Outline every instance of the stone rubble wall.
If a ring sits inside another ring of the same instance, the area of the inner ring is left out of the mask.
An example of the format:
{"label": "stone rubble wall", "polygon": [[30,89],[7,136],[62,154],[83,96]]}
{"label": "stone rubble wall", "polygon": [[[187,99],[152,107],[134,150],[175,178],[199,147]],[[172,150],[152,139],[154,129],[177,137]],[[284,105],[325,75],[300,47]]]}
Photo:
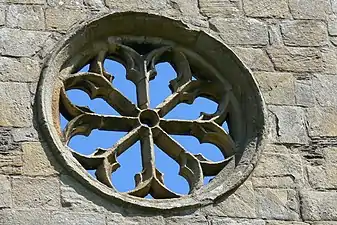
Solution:
{"label": "stone rubble wall", "polygon": [[[0,0],[0,225],[54,225],[58,224],[67,225],[163,224],[256,225],[337,225],[337,35],[337,0],[108,0],[104,2],[100,0]],[[118,11],[144,11],[180,19],[222,38],[238,55],[252,71],[261,89],[268,107],[269,129],[269,144],[261,155],[259,163],[248,180],[227,198],[213,205],[197,209],[172,212],[166,214],[123,207],[116,205],[93,193],[73,179],[57,162],[39,138],[34,117],[34,96],[42,65],[45,57],[70,28],[77,27],[79,22],[99,14]]]}

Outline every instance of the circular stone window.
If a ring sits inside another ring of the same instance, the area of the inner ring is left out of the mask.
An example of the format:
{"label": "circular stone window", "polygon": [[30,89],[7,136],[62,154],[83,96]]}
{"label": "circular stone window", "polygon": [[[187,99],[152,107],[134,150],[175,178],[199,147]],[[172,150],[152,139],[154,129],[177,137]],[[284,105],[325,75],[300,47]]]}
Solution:
{"label": "circular stone window", "polygon": [[[42,73],[38,89],[37,105],[39,110],[38,118],[43,135],[49,146],[63,164],[79,181],[113,201],[157,209],[170,209],[197,206],[209,204],[222,197],[241,184],[248,177],[256,162],[256,156],[261,144],[264,132],[264,106],[261,95],[253,78],[249,71],[231,50],[218,40],[199,30],[194,30],[181,22],[155,15],[128,12],[112,14],[86,23],[79,29],[69,34],[49,58]],[[118,192],[112,182],[112,175],[121,167],[118,160],[136,141],[140,141],[140,149],[142,169],[134,178],[135,182],[133,189],[127,192]],[[126,132],[124,136],[109,148],[98,148],[88,155],[74,150],[68,146],[70,140],[77,135],[89,135],[94,129],[109,132]],[[155,165],[154,145],[158,147],[179,166],[179,175],[188,181],[189,191],[186,195],[178,194],[166,186],[163,174]],[[174,68],[176,75],[168,84],[171,94],[156,107],[150,108],[149,84],[157,78],[156,64],[167,62]],[[193,104],[198,97],[206,98],[216,103],[217,107],[214,113],[202,113],[197,120],[165,119],[166,115],[181,103]],[[126,79],[133,82],[138,101],[133,102],[125,96],[114,86],[114,74],[109,74],[103,65],[106,60],[115,60],[126,68]],[[174,140],[171,135],[193,136],[201,143],[213,144],[221,153],[224,159],[214,162],[201,154],[194,154],[185,149],[179,142]],[[120,114],[119,116],[94,113],[90,108],[77,105],[66,95],[68,90],[78,89],[88,94],[91,99],[100,98]],[[60,124],[60,114],[69,121],[63,130]],[[208,176],[215,176],[208,184],[204,185],[203,179]],[[91,176],[87,170],[95,170],[95,175]],[[143,198],[150,194],[154,199]],[[227,130],[223,128],[224,122],[228,126]],[[87,64],[88,70],[82,71]]]}

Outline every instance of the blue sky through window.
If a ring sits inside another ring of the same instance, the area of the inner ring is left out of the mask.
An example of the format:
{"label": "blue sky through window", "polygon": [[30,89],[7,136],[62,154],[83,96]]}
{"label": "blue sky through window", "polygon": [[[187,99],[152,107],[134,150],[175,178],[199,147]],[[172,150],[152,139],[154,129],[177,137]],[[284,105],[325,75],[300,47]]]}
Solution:
{"label": "blue sky through window", "polygon": [[[133,189],[135,185],[134,179],[134,175],[142,171],[141,160],[140,143],[139,141],[117,158],[121,166],[112,176],[112,180],[114,185],[118,191],[125,192]],[[94,152],[98,147],[105,148],[109,148],[115,144],[118,140],[126,134],[125,132],[117,132],[93,130],[89,136],[78,135],[72,138],[69,143],[69,147],[83,154],[88,155]],[[189,190],[187,181],[182,177],[178,175],[179,171],[179,165],[159,148],[155,145],[155,162],[158,170],[164,174],[164,181],[166,186],[177,193],[183,194],[187,194]],[[170,80],[176,78],[176,73],[169,63],[158,63],[156,69],[158,74],[156,78],[150,82],[150,107],[154,108],[172,93],[168,86]],[[181,103],[163,118],[169,119],[178,119],[193,120],[199,117],[201,112],[212,113],[216,111],[217,104],[209,99],[203,98],[197,98],[192,105]],[[126,71],[123,65],[115,61],[106,59],[104,65],[105,69],[115,77],[113,85],[131,101],[136,103],[136,92],[134,84],[126,79]],[[207,158],[214,161],[224,160],[219,148],[211,144],[200,144],[198,140],[192,136],[171,135],[171,137],[177,141],[188,151],[194,154],[201,153]],[[67,94],[69,98],[74,104],[82,106],[87,106],[93,111],[100,114],[113,115],[120,115],[102,99],[95,99],[91,100],[87,94],[80,90],[68,90]],[[64,128],[68,122],[61,115],[61,127]],[[204,183],[207,184],[212,177],[205,177]],[[89,68],[87,64],[81,71],[86,72]],[[222,126],[228,131],[227,123]],[[88,171],[93,177],[95,171]]]}

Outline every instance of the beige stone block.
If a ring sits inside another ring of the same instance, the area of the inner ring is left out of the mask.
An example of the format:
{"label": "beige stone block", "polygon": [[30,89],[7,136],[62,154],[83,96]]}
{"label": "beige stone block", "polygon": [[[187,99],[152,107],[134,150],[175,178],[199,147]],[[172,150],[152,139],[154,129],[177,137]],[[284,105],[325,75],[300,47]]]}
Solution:
{"label": "beige stone block", "polygon": [[5,23],[5,18],[6,10],[6,6],[4,5],[0,5],[0,26],[4,25]]}
{"label": "beige stone block", "polygon": [[319,106],[326,107],[337,107],[337,77],[336,77],[332,75],[315,75],[313,78],[313,84],[314,96]]}
{"label": "beige stone block", "polygon": [[[248,219],[232,218],[228,218],[214,217],[216,218],[211,218],[211,224],[214,225],[265,225],[265,221],[260,219]],[[204,225],[206,225],[205,223]]]}
{"label": "beige stone block", "polygon": [[292,14],[295,19],[323,19],[323,20],[327,18],[327,15],[331,13],[331,9],[330,2],[329,0],[289,0],[289,4],[290,10]]}
{"label": "beige stone block", "polygon": [[22,208],[42,208],[46,209],[53,210],[57,209],[61,207],[60,196],[60,186],[58,178],[39,178],[19,177],[15,177],[12,181],[12,194],[13,202],[14,206]]}
{"label": "beige stone block", "polygon": [[7,81],[28,82],[37,82],[39,78],[40,74],[40,67],[39,63],[36,59],[26,58],[18,58],[4,57],[0,57],[0,81]]}
{"label": "beige stone block", "polygon": [[0,175],[0,208],[10,208],[12,205],[11,189],[11,185],[9,180],[6,176],[2,175]]}
{"label": "beige stone block", "polygon": [[281,23],[281,30],[283,38],[285,45],[290,46],[296,46],[309,47],[322,46],[328,44],[328,35],[326,23],[319,21],[314,21],[306,20],[304,21],[289,21]]}
{"label": "beige stone block", "polygon": [[30,95],[28,85],[24,83],[0,82],[0,97],[1,101],[0,106],[0,126],[6,126],[23,127],[32,126],[32,110],[30,104]]}
{"label": "beige stone block", "polygon": [[[50,212],[46,210],[38,209],[21,209],[17,210],[8,210],[0,211],[0,224],[3,225],[39,225],[41,224],[46,225],[50,225]],[[5,218],[4,219],[4,223],[1,223],[1,217]]]}
{"label": "beige stone block", "polygon": [[107,216],[107,225],[114,225],[125,224],[129,225],[144,224],[155,224],[162,225],[166,224],[164,220],[163,216],[150,216],[152,217],[146,216],[140,216],[142,215],[130,217],[124,216],[118,213],[112,213]]}
{"label": "beige stone block", "polygon": [[[67,30],[76,23],[78,23],[84,20],[87,16],[87,11],[83,10],[61,9],[63,8],[50,8],[46,10],[46,25],[48,30],[52,30],[65,31]],[[68,15],[69,16],[64,16],[64,15]]]}
{"label": "beige stone block", "polygon": [[307,111],[307,116],[308,126],[309,136],[314,137],[333,137],[337,136],[337,109],[335,108],[322,108],[317,107],[313,108],[309,108]]}
{"label": "beige stone block", "polygon": [[214,17],[218,16],[227,17],[234,17],[242,13],[242,6],[241,1],[235,0],[199,0],[200,13],[205,16],[208,17]]}
{"label": "beige stone block", "polygon": [[27,142],[22,144],[23,156],[23,173],[24,175],[33,176],[47,176],[52,175],[57,173],[54,169],[50,162],[50,159],[47,159],[53,157],[50,153],[46,154],[45,150],[44,150],[39,142]]}
{"label": "beige stone block", "polygon": [[290,14],[288,6],[288,1],[286,0],[243,0],[244,10],[247,16],[256,17],[277,18],[289,18]]}
{"label": "beige stone block", "polygon": [[271,71],[273,70],[273,66],[265,51],[261,49],[255,48],[249,48],[235,47],[231,49],[239,56],[239,57],[245,64],[246,66],[252,70],[265,71]]}
{"label": "beige stone block", "polygon": [[252,177],[252,180],[254,188],[295,188],[297,184],[295,182],[293,177],[289,176],[285,176],[283,177]]}
{"label": "beige stone block", "polygon": [[274,47],[267,49],[267,51],[271,58],[275,66],[278,70],[293,72],[313,72],[322,71],[323,67],[323,63],[322,54],[319,50],[315,48],[293,47]]}
{"label": "beige stone block", "polygon": [[301,192],[302,206],[302,211],[303,219],[306,220],[315,221],[317,220],[322,221],[337,220],[337,206],[336,202],[337,196],[337,192],[333,191],[308,191],[304,190]]}
{"label": "beige stone block", "polygon": [[268,72],[255,72],[254,77],[256,78],[259,85],[260,89],[267,104],[271,104],[294,105],[295,103],[295,80],[294,76],[290,73]]}
{"label": "beige stone block", "polygon": [[309,223],[294,221],[279,221],[273,220],[275,221],[266,221],[266,225],[310,225]]}
{"label": "beige stone block", "polygon": [[94,213],[87,213],[83,212],[79,213],[67,212],[55,212],[51,214],[50,222],[51,220],[50,225],[58,225],[62,224],[63,225],[91,225],[95,224],[96,225],[106,225],[105,220],[105,216],[104,214]]}
{"label": "beige stone block", "polygon": [[22,164],[23,164],[22,160],[22,156],[21,152],[10,152],[12,153],[0,154],[0,172],[1,174],[18,175],[22,174]]}
{"label": "beige stone block", "polygon": [[7,19],[7,24],[9,27],[16,28],[28,29],[37,30],[44,30],[45,26],[44,11],[42,6],[34,5],[11,5],[8,7],[6,21]]}
{"label": "beige stone block", "polygon": [[223,39],[226,44],[233,45],[268,45],[268,32],[266,24],[258,20],[254,19],[236,19],[215,17],[209,20],[210,25],[216,28],[220,33],[221,38]]}
{"label": "beige stone block", "polygon": [[311,76],[298,76],[296,77],[295,86],[295,93],[296,105],[308,107],[310,107],[314,106],[315,103],[314,94]]}

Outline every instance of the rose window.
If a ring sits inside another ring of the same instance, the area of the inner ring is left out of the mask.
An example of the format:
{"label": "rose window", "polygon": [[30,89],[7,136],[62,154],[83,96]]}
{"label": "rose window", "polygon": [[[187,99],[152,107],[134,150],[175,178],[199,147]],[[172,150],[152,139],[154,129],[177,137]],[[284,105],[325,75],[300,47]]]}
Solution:
{"label": "rose window", "polygon": [[[107,196],[133,204],[163,209],[203,204],[221,197],[242,183],[252,170],[256,161],[255,157],[262,140],[264,125],[264,116],[263,102],[255,82],[249,72],[239,60],[227,47],[204,33],[181,26],[169,19],[141,13],[113,14],[91,22],[68,36],[65,40],[51,56],[44,70],[39,87],[38,102],[41,128],[44,133],[44,137],[57,156],[77,179],[97,192]],[[124,154],[139,140],[140,146],[141,170],[134,178],[134,189],[124,193],[119,193],[113,185],[114,173],[122,167],[118,159]],[[95,130],[127,133],[108,148],[99,147],[92,154],[84,154],[69,147],[70,140],[79,135],[89,136]],[[179,174],[188,182],[189,190],[188,195],[182,195],[165,186],[165,175],[156,167],[155,145],[179,166]],[[149,85],[160,76],[155,66],[164,62],[170,63],[177,75],[168,84],[171,94],[158,105],[150,108]],[[206,113],[203,107],[200,117],[194,120],[182,119],[168,119],[164,117],[182,103],[193,104],[198,97],[205,98],[217,103],[215,113]],[[133,82],[137,98],[135,103],[127,97],[114,85],[115,74],[110,74],[103,65],[106,60],[113,60],[123,65],[126,70],[125,79]],[[172,138],[172,135],[196,137],[200,143],[213,144],[223,157],[222,161],[213,161],[201,154],[192,153],[179,142]],[[89,108],[76,104],[66,93],[71,90],[82,90],[92,99],[102,99],[113,109],[120,115],[111,115],[95,112]],[[63,130],[60,125],[60,115],[68,121]],[[204,177],[215,176],[209,184],[204,185]],[[117,24],[131,22],[133,28]],[[141,199],[150,194],[155,200]],[[90,176],[87,170],[95,170],[95,176]],[[224,123],[228,125],[229,132],[222,127]],[[87,72],[81,69],[89,64]]]}

